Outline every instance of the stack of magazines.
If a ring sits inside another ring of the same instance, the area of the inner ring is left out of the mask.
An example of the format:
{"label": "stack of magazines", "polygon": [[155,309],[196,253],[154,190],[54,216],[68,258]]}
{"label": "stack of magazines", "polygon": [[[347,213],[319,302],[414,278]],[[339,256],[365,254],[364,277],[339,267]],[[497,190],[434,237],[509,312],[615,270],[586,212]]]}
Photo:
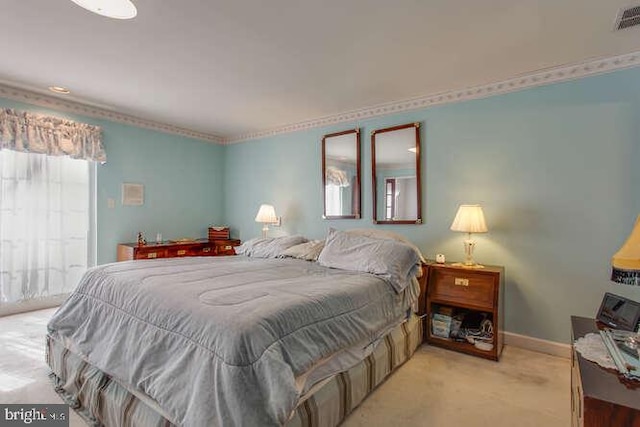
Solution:
{"label": "stack of magazines", "polygon": [[599,331],[605,345],[619,372],[627,379],[640,380],[640,357],[639,353],[640,335],[634,332],[625,331],[606,328]]}

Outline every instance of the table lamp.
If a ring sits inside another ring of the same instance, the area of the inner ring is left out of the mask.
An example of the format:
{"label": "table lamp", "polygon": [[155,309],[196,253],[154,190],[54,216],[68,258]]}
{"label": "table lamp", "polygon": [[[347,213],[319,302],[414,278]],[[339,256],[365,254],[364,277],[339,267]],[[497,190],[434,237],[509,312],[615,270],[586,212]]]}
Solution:
{"label": "table lamp", "polygon": [[638,217],[631,233],[619,251],[615,253],[612,259],[612,267],[611,280],[616,283],[631,285],[640,286],[640,215]]}
{"label": "table lamp", "polygon": [[255,219],[256,222],[263,223],[262,233],[262,237],[265,238],[267,237],[268,229],[268,224],[273,224],[278,222],[278,218],[276,215],[275,210],[273,206],[268,204],[262,204],[260,207]]}
{"label": "table lamp", "polygon": [[480,205],[460,205],[450,229],[453,231],[466,232],[468,238],[464,240],[465,258],[465,262],[461,266],[468,267],[480,268],[483,266],[476,264],[473,258],[473,251],[475,246],[475,242],[471,237],[471,233],[483,233],[488,231],[485,221],[482,209]]}

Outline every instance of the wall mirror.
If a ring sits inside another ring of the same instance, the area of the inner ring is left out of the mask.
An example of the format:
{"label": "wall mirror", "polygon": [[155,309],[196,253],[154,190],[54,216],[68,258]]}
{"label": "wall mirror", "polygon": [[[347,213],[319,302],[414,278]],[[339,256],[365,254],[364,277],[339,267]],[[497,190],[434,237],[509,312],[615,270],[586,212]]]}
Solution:
{"label": "wall mirror", "polygon": [[373,212],[373,222],[377,224],[422,224],[421,207],[421,192],[420,147],[419,123],[413,123],[373,131],[371,137],[372,168]]}
{"label": "wall mirror", "polygon": [[322,140],[322,164],[324,208],[323,219],[359,219],[361,210],[360,201],[360,171],[361,167],[360,160],[360,129],[354,129],[325,135]]}

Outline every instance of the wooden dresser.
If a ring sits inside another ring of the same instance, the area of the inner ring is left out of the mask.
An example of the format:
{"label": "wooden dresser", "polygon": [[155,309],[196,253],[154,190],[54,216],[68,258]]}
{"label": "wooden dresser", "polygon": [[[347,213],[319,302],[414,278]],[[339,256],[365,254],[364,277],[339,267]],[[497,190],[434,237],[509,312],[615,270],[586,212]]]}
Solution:
{"label": "wooden dresser", "polygon": [[[573,348],[572,353],[571,397],[572,421],[572,427],[640,427],[640,381],[629,386],[622,383],[615,372],[606,370],[595,363],[585,359]],[[595,319],[572,316],[572,342],[589,333],[597,333],[598,329]]]}
{"label": "wooden dresser", "polygon": [[150,243],[141,246],[136,243],[123,243],[118,245],[117,250],[117,261],[122,261],[144,259],[169,258],[191,256],[208,256],[235,255],[234,247],[240,245],[240,240],[231,239],[223,240],[211,240],[203,239],[186,242],[172,242]]}

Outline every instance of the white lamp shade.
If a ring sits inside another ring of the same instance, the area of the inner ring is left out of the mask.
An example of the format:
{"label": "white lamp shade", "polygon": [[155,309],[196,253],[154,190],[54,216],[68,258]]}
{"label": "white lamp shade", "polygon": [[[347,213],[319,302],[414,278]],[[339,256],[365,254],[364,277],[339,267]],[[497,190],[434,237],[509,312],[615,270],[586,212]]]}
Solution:
{"label": "white lamp shade", "polygon": [[255,219],[256,222],[265,223],[275,223],[279,220],[276,215],[274,207],[271,205],[266,204],[262,204],[260,207]]}
{"label": "white lamp shade", "polygon": [[94,13],[107,17],[117,19],[129,19],[134,18],[137,14],[137,10],[134,4],[129,0],[71,0],[76,4]]}
{"label": "white lamp shade", "polygon": [[472,233],[483,233],[488,231],[482,209],[480,205],[460,205],[450,229],[453,231]]}

